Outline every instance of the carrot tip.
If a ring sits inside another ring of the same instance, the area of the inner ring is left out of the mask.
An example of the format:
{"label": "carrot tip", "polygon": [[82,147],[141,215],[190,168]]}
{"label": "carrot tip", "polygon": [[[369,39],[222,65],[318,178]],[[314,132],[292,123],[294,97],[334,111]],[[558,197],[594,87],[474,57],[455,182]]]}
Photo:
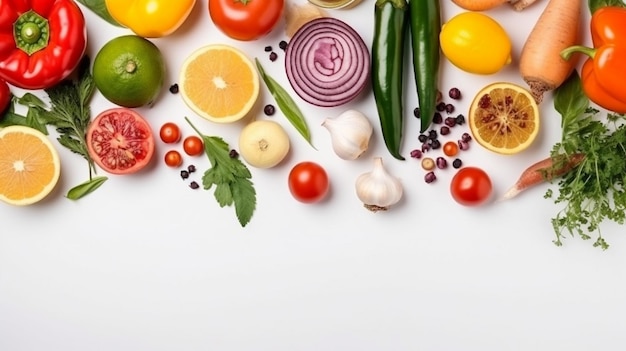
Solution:
{"label": "carrot tip", "polygon": [[521,191],[517,186],[513,186],[503,194],[503,196],[498,200],[500,201],[504,201],[516,197]]}

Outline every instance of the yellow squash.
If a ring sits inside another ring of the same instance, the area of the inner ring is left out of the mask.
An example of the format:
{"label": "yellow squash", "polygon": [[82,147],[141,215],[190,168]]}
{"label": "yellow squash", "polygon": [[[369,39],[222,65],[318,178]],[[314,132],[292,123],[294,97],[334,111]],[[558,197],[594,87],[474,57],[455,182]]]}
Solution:
{"label": "yellow squash", "polygon": [[156,38],[166,36],[172,33],[180,27],[185,21],[195,5],[196,0],[105,0],[106,7],[111,16],[120,24],[130,29],[137,35],[147,38]]}

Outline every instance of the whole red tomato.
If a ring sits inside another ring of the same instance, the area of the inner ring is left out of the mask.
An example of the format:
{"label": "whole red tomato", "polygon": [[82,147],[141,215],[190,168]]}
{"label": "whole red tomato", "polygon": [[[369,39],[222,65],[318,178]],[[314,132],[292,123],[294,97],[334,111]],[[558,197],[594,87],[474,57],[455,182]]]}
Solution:
{"label": "whole red tomato", "polygon": [[482,204],[488,200],[492,192],[492,182],[486,172],[479,168],[475,167],[464,167],[457,172],[452,179],[450,189],[452,197],[460,204],[467,206],[474,206]]}
{"label": "whole red tomato", "polygon": [[234,39],[244,41],[249,41],[257,39],[269,33],[275,27],[282,16],[284,5],[284,0],[209,0],[208,7],[210,16],[215,25],[225,34]]}
{"label": "whole red tomato", "polygon": [[296,164],[289,173],[288,183],[291,194],[297,200],[304,203],[313,203],[322,200],[328,192],[329,188],[329,179],[327,174],[323,167],[316,163],[307,161]]}
{"label": "whole red tomato", "polygon": [[197,136],[193,135],[185,138],[183,142],[183,148],[186,154],[192,156],[196,156],[200,155],[204,153],[204,144],[201,138]]}

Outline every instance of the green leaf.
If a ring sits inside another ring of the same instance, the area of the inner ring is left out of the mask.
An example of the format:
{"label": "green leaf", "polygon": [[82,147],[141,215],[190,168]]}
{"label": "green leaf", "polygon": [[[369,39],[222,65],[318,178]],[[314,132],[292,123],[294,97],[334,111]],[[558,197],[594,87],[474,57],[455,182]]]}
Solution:
{"label": "green leaf", "polygon": [[104,176],[98,176],[100,177],[95,177],[70,189],[65,197],[72,200],[77,200],[91,193],[100,187],[108,178]]}
{"label": "green leaf", "polygon": [[231,190],[231,182],[222,183],[217,186],[214,192],[215,198],[220,206],[223,207],[232,205],[234,201],[233,194]]}
{"label": "green leaf", "polygon": [[609,6],[626,7],[626,4],[621,0],[588,0],[588,5],[589,9],[592,14],[598,9],[602,7]]}
{"label": "green leaf", "polygon": [[211,164],[211,168],[205,171],[202,178],[204,189],[208,190],[214,187],[214,196],[220,207],[230,206],[234,204],[237,217],[242,227],[246,225],[250,220],[256,207],[256,193],[253,184],[250,180],[251,174],[249,170],[246,166],[238,157],[230,157],[229,146],[221,137],[204,135],[195,127],[187,117],[184,118],[203,140],[204,144],[204,150]]}
{"label": "green leaf", "polygon": [[26,122],[26,118],[23,116],[11,111],[6,111],[8,112],[5,112],[4,116],[0,117],[0,128],[5,127],[7,127],[13,125],[17,125],[28,126]]}
{"label": "green leaf", "polygon": [[573,71],[563,84],[556,88],[554,94],[554,107],[562,115],[562,121],[561,126],[563,127],[567,125],[572,121],[576,119],[583,114],[589,105],[589,100],[583,91],[580,77],[577,71],[573,69]]}
{"label": "green leaf", "polygon": [[258,58],[255,58],[255,62],[259,73],[271,94],[274,98],[279,108],[288,120],[305,139],[309,144],[315,148],[312,143],[309,128],[303,115],[298,106],[285,89],[281,85],[265,72]]}
{"label": "green leaf", "polygon": [[27,112],[26,119],[26,124],[31,127],[47,135],[48,135],[48,132],[45,121],[41,117],[40,113],[40,109],[34,108],[29,108]]}
{"label": "green leaf", "polygon": [[35,95],[31,93],[27,92],[21,97],[17,97],[15,98],[16,102],[22,105],[29,107],[36,107],[45,108],[47,107],[45,103],[42,99]]}
{"label": "green leaf", "polygon": [[256,207],[256,201],[251,200],[256,198],[256,192],[252,182],[246,178],[238,178],[236,182],[230,185],[233,198],[236,199],[234,203],[237,217],[242,227],[245,227],[250,221]]}
{"label": "green leaf", "polygon": [[76,0],[80,3],[86,7],[100,17],[106,21],[111,24],[120,27],[124,27],[116,21],[110,14],[106,6],[105,0]]}

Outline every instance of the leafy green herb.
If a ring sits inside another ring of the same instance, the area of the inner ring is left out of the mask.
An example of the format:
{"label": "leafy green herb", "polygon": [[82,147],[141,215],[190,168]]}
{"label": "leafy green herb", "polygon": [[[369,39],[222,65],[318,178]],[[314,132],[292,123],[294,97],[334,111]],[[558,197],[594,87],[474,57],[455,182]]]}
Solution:
{"label": "leafy green herb", "polygon": [[202,179],[205,190],[210,190],[215,184],[214,195],[220,207],[230,206],[234,204],[237,217],[242,227],[245,227],[250,221],[256,206],[256,192],[251,181],[251,174],[249,170],[238,158],[230,156],[229,146],[221,137],[203,135],[191,122],[186,116],[187,121],[203,140],[205,152],[212,166],[204,174]]}
{"label": "leafy green herb", "polygon": [[108,178],[103,176],[97,176],[99,177],[94,177],[85,182],[78,185],[70,189],[67,194],[66,197],[72,200],[77,200],[91,193],[100,187]]}
{"label": "leafy green herb", "polygon": [[106,6],[105,0],[76,0],[80,3],[86,7],[100,17],[109,23],[116,26],[121,27],[121,26],[110,14]]}
{"label": "leafy green herb", "polygon": [[[45,118],[41,114],[41,108],[45,106],[45,103],[35,95],[31,93],[25,93],[22,97],[12,96],[9,106],[2,117],[0,117],[0,128],[12,125],[20,125],[33,128],[47,135],[48,135]],[[15,108],[16,103],[27,107],[27,115],[25,116],[16,113]]]}
{"label": "leafy green herb", "polygon": [[255,62],[258,70],[269,91],[276,101],[278,106],[288,120],[305,139],[309,144],[315,148],[312,143],[310,132],[303,115],[298,106],[285,89],[275,80],[271,76],[267,75],[258,58],[255,58]]}
{"label": "leafy green herb", "polygon": [[[626,145],[626,116],[608,113],[605,119],[598,118],[599,110],[589,106],[589,100],[584,94],[580,85],[580,77],[575,72],[563,85],[555,90],[555,108],[562,114],[562,140],[554,145],[551,154],[553,158],[572,155],[575,151],[584,154],[585,158],[580,165],[563,176],[558,182],[558,194],[554,199],[555,203],[566,205],[551,221],[556,235],[555,244],[561,246],[567,232],[572,236],[576,235],[588,241],[595,232],[597,237],[592,245],[606,250],[609,246],[601,234],[600,224],[607,219],[623,225],[626,219]],[[554,193],[550,191],[545,194],[545,198],[553,198]]]}
{"label": "leafy green herb", "polygon": [[[91,120],[90,100],[95,90],[95,85],[93,77],[89,71],[89,59],[86,55],[79,65],[77,70],[78,76],[74,79],[67,79],[52,87],[44,89],[50,100],[51,108],[47,110],[33,102],[28,110],[38,110],[37,118],[43,118],[46,124],[54,126],[59,134],[58,142],[72,152],[82,156],[87,161],[89,168],[89,179],[86,183],[93,182],[102,182],[107,179],[94,181],[93,176],[96,172],[95,163],[89,154],[86,139],[86,133]],[[99,185],[88,192],[81,190],[69,190],[73,193],[66,196],[71,199],[77,199],[96,189]],[[81,194],[78,198],[76,193]]]}
{"label": "leafy green herb", "polygon": [[588,0],[588,5],[589,9],[592,14],[598,9],[602,7],[609,6],[611,6],[626,7],[626,4],[621,0]]}
{"label": "leafy green herb", "polygon": [[95,171],[95,167],[93,159],[89,156],[86,140],[86,132],[91,119],[90,100],[95,89],[95,84],[93,78],[88,69],[89,63],[87,58],[87,62],[81,62],[79,69],[79,77],[75,80],[65,80],[58,84],[50,88],[44,89],[50,100],[51,106],[50,110],[41,109],[47,124],[55,127],[59,135],[58,140],[60,144],[73,152],[82,156],[88,163],[91,171]]}

